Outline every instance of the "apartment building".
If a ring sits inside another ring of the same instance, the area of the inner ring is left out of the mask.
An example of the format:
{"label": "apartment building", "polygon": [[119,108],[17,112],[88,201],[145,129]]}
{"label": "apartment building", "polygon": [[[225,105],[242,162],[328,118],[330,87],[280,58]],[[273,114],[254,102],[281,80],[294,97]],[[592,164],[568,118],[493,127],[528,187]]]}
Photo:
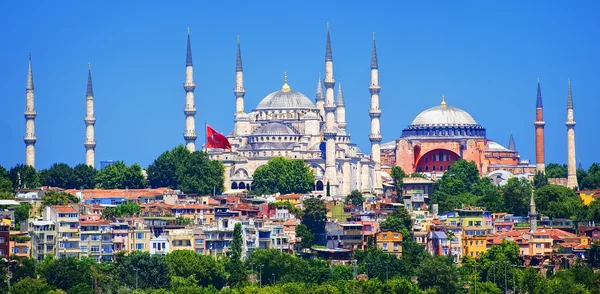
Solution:
{"label": "apartment building", "polygon": [[55,223],[52,221],[35,220],[30,222],[29,221],[28,231],[29,229],[29,234],[32,238],[31,253],[31,257],[37,261],[41,261],[48,255],[52,255],[56,256],[56,252],[57,232]]}
{"label": "apartment building", "polygon": [[113,261],[113,236],[112,229],[109,223],[105,221],[95,221],[85,220],[80,222],[80,233],[81,243],[80,241],[81,255],[84,256],[91,257],[98,261]]}
{"label": "apartment building", "polygon": [[43,213],[43,219],[55,222],[57,231],[56,246],[56,257],[79,257],[81,251],[80,250],[79,223],[79,214],[72,206],[48,206]]}
{"label": "apartment building", "polygon": [[388,231],[377,232],[375,236],[376,244],[377,248],[382,250],[388,253],[393,254],[399,257],[402,255],[402,243],[403,237],[400,232]]}

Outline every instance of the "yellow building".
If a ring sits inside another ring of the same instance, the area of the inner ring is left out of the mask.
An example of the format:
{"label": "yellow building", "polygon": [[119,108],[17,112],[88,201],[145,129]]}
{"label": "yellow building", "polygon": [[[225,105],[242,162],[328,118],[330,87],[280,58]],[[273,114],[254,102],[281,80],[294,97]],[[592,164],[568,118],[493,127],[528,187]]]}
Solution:
{"label": "yellow building", "polygon": [[171,229],[167,231],[168,237],[170,245],[170,251],[181,250],[189,250],[194,251],[194,229]]}
{"label": "yellow building", "polygon": [[586,206],[590,204],[591,204],[592,201],[594,201],[595,197],[600,197],[600,190],[581,190],[577,192],[579,194],[580,198]]}
{"label": "yellow building", "polygon": [[28,233],[23,232],[10,231],[10,242],[9,246],[11,255],[15,255],[21,257],[30,257],[31,245],[31,239]]}
{"label": "yellow building", "polygon": [[551,232],[547,232],[543,229],[534,232],[531,234],[531,238],[529,241],[529,253],[531,256],[540,255],[547,255],[551,254],[553,250],[552,248],[553,240],[551,236]]}
{"label": "yellow building", "polygon": [[301,197],[304,195],[299,194],[291,193],[293,194],[280,195],[280,196],[276,198],[276,202],[282,202],[282,203],[287,201],[294,206],[301,204]]}
{"label": "yellow building", "polygon": [[388,231],[377,232],[375,237],[376,241],[377,247],[385,252],[397,255],[399,258],[402,254],[402,240],[403,236],[400,232]]}
{"label": "yellow building", "polygon": [[205,205],[195,204],[185,204],[181,205],[172,206],[171,211],[172,215],[185,218],[190,219],[192,223],[196,225],[209,224],[214,221],[215,217],[215,211],[214,207]]}
{"label": "yellow building", "polygon": [[475,258],[479,258],[487,249],[487,236],[483,235],[472,235],[470,236],[463,236],[463,256],[469,256]]}

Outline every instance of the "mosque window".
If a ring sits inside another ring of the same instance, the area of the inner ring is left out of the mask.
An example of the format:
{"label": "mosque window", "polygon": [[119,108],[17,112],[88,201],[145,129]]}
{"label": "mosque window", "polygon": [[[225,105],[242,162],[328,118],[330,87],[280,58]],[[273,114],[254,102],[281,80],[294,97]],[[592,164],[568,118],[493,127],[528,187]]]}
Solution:
{"label": "mosque window", "polygon": [[429,169],[428,166],[425,166],[425,170],[426,172],[430,170]]}
{"label": "mosque window", "polygon": [[441,165],[440,167],[440,171],[444,171],[444,166]]}
{"label": "mosque window", "polygon": [[434,164],[432,167],[432,171],[436,171],[436,167]]}
{"label": "mosque window", "polygon": [[426,163],[430,160],[427,159],[429,159],[428,156],[425,156],[425,161]]}
{"label": "mosque window", "polygon": [[417,168],[417,172],[422,172],[422,170],[421,166],[418,166]]}

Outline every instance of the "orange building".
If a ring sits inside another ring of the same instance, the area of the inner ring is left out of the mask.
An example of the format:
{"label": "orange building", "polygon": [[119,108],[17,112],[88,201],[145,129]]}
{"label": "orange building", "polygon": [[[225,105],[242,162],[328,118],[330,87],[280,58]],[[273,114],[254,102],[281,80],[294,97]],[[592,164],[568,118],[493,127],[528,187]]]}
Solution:
{"label": "orange building", "polygon": [[377,248],[382,250],[385,252],[397,255],[399,258],[402,254],[402,242],[403,238],[402,233],[398,232],[388,231],[383,231],[376,234],[376,240]]}
{"label": "orange building", "polygon": [[498,170],[503,170],[515,174],[535,174],[535,166],[527,161],[521,160],[516,149],[514,139],[511,133],[508,148],[501,145],[487,138],[485,128],[477,123],[470,114],[463,110],[447,104],[443,95],[441,104],[421,112],[402,133],[401,137],[393,142],[382,144],[382,165],[383,169],[398,165],[407,173],[417,172],[434,174],[446,171],[453,162],[461,158],[466,160],[475,162],[481,174],[486,175]]}

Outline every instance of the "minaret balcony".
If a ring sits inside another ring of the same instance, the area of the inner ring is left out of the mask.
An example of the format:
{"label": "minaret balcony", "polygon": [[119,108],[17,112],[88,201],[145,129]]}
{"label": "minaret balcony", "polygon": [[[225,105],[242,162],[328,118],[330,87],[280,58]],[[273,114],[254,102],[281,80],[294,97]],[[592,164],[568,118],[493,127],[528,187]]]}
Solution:
{"label": "minaret balcony", "polygon": [[369,91],[372,95],[376,94],[380,94],[379,93],[381,89],[381,86],[379,85],[370,85],[369,87]]}
{"label": "minaret balcony", "polygon": [[93,149],[95,148],[97,144],[95,140],[86,140],[84,143],[85,148],[88,149]]}
{"label": "minaret balcony", "polygon": [[325,79],[323,83],[324,84],[326,88],[333,88],[335,85],[335,81],[332,77],[331,79]]}
{"label": "minaret balcony", "polygon": [[195,141],[197,138],[197,133],[194,131],[188,131],[184,132],[184,139],[187,141]]}
{"label": "minaret balcony", "polygon": [[332,112],[336,110],[337,106],[334,104],[330,104],[332,105],[326,105],[324,106],[324,110],[327,112]]}
{"label": "minaret balcony", "polygon": [[195,106],[190,105],[186,105],[186,107],[184,109],[184,114],[187,116],[192,116],[196,114],[196,110]]}
{"label": "minaret balcony", "polygon": [[86,117],[84,120],[86,125],[94,125],[96,121],[96,117],[92,116],[93,117]]}
{"label": "minaret balcony", "polygon": [[379,109],[370,109],[369,112],[369,116],[372,118],[379,118],[381,115],[382,111]]}
{"label": "minaret balcony", "polygon": [[545,122],[543,121],[535,121],[534,124],[534,126],[542,126],[542,128],[545,124]]}
{"label": "minaret balcony", "polygon": [[37,141],[37,137],[35,135],[31,134],[26,134],[24,137],[24,141],[26,145],[35,145],[36,141]]}
{"label": "minaret balcony", "polygon": [[24,117],[27,119],[35,119],[35,118],[37,114],[38,113],[34,110],[26,110],[24,113]]}
{"label": "minaret balcony", "polygon": [[379,133],[375,134],[370,134],[369,136],[369,140],[373,143],[378,143],[382,141],[382,135]]}
{"label": "minaret balcony", "polygon": [[567,127],[570,128],[574,127],[576,124],[576,122],[574,121],[567,121],[566,124]]}
{"label": "minaret balcony", "polygon": [[184,90],[187,92],[192,92],[194,91],[196,86],[194,82],[190,82],[192,83],[184,83]]}

